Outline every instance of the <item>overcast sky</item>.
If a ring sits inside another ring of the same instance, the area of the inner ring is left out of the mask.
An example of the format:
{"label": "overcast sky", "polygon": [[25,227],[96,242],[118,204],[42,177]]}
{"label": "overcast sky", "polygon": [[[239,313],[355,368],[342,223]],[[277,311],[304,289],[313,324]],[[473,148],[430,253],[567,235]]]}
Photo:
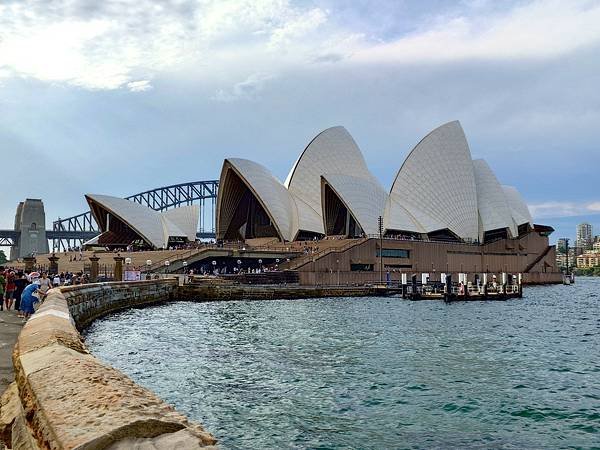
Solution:
{"label": "overcast sky", "polygon": [[[137,0],[133,1],[61,0],[18,1],[4,0],[0,2],[0,228],[12,228],[17,203],[27,197],[44,199],[48,221],[85,211],[84,192],[124,196],[167,184],[217,178],[224,156],[246,157],[268,166],[282,181],[299,153],[315,134],[330,126],[344,125],[355,138],[374,172],[388,188],[408,151],[429,131],[445,122],[460,119],[475,157],[486,159],[502,183],[517,186],[538,222],[553,224],[552,217],[587,217],[600,230],[600,191],[597,187],[600,162],[600,1],[556,0],[524,1],[340,0]],[[570,225],[556,234],[575,234]]]}

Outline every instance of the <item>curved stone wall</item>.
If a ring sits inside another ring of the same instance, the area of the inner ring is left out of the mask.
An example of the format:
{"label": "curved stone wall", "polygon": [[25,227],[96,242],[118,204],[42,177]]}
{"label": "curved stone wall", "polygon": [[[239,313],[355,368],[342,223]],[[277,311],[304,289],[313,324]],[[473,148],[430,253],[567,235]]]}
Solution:
{"label": "curved stone wall", "polygon": [[13,354],[15,381],[0,398],[0,439],[9,447],[15,449],[173,449],[211,448],[217,441],[198,424],[190,421],[148,390],[137,385],[122,373],[96,359],[87,349],[78,331],[95,319],[113,311],[134,306],[169,300],[177,288],[176,280],[105,283],[70,287],[52,290],[38,311],[25,325],[18,338]]}

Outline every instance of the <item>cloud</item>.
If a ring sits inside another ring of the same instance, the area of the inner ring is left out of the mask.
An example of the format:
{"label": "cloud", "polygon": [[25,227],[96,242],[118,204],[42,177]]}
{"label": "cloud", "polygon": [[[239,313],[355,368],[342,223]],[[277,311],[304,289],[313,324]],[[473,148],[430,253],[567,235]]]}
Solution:
{"label": "cloud", "polygon": [[128,82],[127,87],[130,91],[135,92],[142,92],[150,90],[153,88],[150,80],[141,80],[137,81]]}
{"label": "cloud", "polygon": [[[600,42],[600,5],[597,1],[577,0],[566,2],[558,0],[539,0],[526,3],[516,7],[507,13],[489,16],[486,13],[472,16],[462,15],[437,18],[435,22],[397,40],[368,47],[357,53],[353,59],[362,62],[375,62],[416,63],[457,61],[470,59],[495,60],[527,58],[538,59],[559,56],[582,47]],[[473,9],[479,9],[485,5],[475,3]]]}
{"label": "cloud", "polygon": [[213,99],[222,102],[231,102],[239,100],[254,100],[258,98],[260,92],[263,89],[266,82],[274,78],[272,74],[257,73],[251,75],[243,81],[235,84],[231,89],[218,89]]}
{"label": "cloud", "polygon": [[[249,73],[267,72],[276,74],[289,73],[309,67],[324,67],[323,62],[339,64],[404,64],[443,63],[468,59],[500,60],[518,58],[552,58],[600,42],[600,3],[587,0],[541,0],[519,3],[500,12],[493,2],[477,0],[464,2],[459,10],[448,10],[421,22],[408,33],[390,38],[379,35],[375,12],[369,29],[359,31],[335,19],[341,4],[319,0],[316,4],[294,3],[290,0],[157,0],[85,2],[78,0],[56,0],[48,2],[31,1],[3,3],[0,7],[0,77],[29,77],[48,82],[69,84],[87,89],[132,89],[130,83],[153,78],[161,74],[177,72],[192,73],[201,81],[210,80],[227,84]],[[363,15],[369,16],[368,7]]]}
{"label": "cloud", "polygon": [[541,203],[528,205],[528,206],[533,217],[537,219],[579,216],[589,214],[600,213],[600,201],[588,203],[566,202],[550,201]]}

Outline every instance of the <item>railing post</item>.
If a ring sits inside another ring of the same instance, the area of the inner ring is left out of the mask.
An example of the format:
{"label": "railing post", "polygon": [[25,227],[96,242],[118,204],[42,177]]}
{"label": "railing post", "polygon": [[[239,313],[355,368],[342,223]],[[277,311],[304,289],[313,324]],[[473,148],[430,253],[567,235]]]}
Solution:
{"label": "railing post", "polygon": [[94,254],[89,258],[91,262],[90,273],[91,282],[97,282],[99,273],[99,263],[98,265],[99,257]]}
{"label": "railing post", "polygon": [[115,262],[114,269],[114,277],[115,281],[123,281],[123,265],[124,257],[118,256],[117,256],[113,258]]}

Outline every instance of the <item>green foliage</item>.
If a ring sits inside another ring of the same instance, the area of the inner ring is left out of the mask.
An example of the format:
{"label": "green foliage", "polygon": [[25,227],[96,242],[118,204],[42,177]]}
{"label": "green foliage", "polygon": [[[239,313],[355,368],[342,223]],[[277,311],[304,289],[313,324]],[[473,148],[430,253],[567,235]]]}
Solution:
{"label": "green foliage", "polygon": [[7,262],[7,258],[6,255],[3,250],[0,250],[0,265],[5,264]]}
{"label": "green foliage", "polygon": [[598,267],[586,268],[579,268],[574,271],[575,274],[579,276],[600,276],[600,266],[596,266]]}

